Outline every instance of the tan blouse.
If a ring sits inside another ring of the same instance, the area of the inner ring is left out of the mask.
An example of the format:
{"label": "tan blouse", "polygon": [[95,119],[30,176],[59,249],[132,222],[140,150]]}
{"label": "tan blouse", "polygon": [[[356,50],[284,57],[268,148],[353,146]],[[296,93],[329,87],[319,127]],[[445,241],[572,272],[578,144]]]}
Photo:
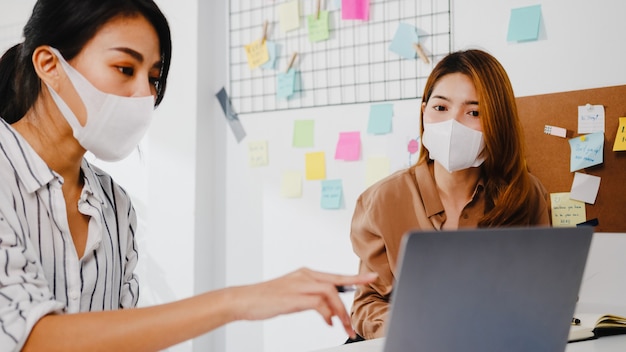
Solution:
{"label": "tan blouse", "polygon": [[[354,251],[360,259],[360,273],[375,272],[379,274],[378,279],[369,285],[361,286],[356,290],[351,314],[353,327],[358,334],[368,340],[384,336],[392,287],[396,276],[398,255],[403,235],[410,230],[441,230],[446,219],[446,215],[436,187],[432,171],[429,163],[396,172],[367,189],[358,199],[352,221],[350,236]],[[485,214],[484,182],[479,180],[472,198],[462,211],[459,220],[459,228],[477,228],[479,219]],[[536,191],[532,194],[531,204],[537,204],[531,225],[549,225],[548,194],[544,187],[537,178],[531,175]]]}

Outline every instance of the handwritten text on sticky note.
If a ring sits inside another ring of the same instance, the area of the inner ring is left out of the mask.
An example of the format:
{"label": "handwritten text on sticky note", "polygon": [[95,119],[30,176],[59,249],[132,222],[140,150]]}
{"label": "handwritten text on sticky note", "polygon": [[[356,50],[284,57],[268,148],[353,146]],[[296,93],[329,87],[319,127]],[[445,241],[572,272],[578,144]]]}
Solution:
{"label": "handwritten text on sticky note", "polygon": [[257,40],[247,45],[245,45],[245,49],[248,61],[248,65],[251,70],[256,68],[267,62],[269,59],[269,54],[267,49],[266,42],[261,40]]}
{"label": "handwritten text on sticky note", "polygon": [[329,37],[329,11],[320,11],[319,18],[314,14],[312,14],[307,17],[307,20],[309,39],[312,42],[317,42],[327,40]]}
{"label": "handwritten text on sticky note", "polygon": [[571,152],[570,163],[570,171],[572,172],[603,163],[604,133],[599,132],[573,138],[569,140]]}
{"label": "handwritten text on sticky note", "polygon": [[321,185],[321,209],[339,209],[342,204],[343,193],[342,186],[342,181],[339,179],[335,180],[322,180]]}
{"label": "handwritten text on sticky note", "polygon": [[252,141],[248,143],[249,151],[249,166],[254,167],[264,166],[268,165],[269,160],[268,155],[268,141]]}
{"label": "handwritten text on sticky note", "polygon": [[605,111],[603,105],[587,105],[583,106],[578,106],[578,133],[583,134],[599,132],[605,132]]}
{"label": "handwritten text on sticky note", "polygon": [[619,124],[613,148],[613,151],[626,151],[626,117],[620,117],[619,120]]}
{"label": "handwritten text on sticky note", "polygon": [[554,193],[550,194],[551,199],[552,219],[552,227],[574,227],[578,224],[586,221],[586,216],[585,203],[570,199],[570,194],[566,192],[562,193]]}

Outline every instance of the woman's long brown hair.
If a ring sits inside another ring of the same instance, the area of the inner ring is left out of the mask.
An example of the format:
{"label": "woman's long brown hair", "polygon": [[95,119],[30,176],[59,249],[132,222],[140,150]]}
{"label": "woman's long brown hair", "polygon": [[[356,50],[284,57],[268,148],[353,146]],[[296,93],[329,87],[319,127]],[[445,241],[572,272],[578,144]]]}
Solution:
{"label": "woman's long brown hair", "polygon": [[[461,73],[469,76],[475,86],[478,96],[480,116],[485,144],[483,154],[486,158],[481,168],[485,184],[486,207],[484,216],[479,223],[479,227],[491,227],[503,225],[528,225],[530,221],[530,206],[527,202],[528,194],[533,190],[525,160],[525,151],[523,131],[519,118],[512,86],[506,72],[500,63],[491,55],[481,50],[457,51],[445,57],[435,66],[426,83],[421,103],[427,103],[437,82],[445,75],[453,73]],[[418,164],[429,162],[428,151],[422,144]],[[423,132],[423,116],[420,128],[420,137]]]}

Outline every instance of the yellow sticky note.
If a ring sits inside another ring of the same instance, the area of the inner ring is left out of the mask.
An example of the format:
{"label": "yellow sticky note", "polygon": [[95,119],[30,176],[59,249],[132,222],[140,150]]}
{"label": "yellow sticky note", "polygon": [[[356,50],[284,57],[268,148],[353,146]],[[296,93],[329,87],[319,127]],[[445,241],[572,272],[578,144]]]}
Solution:
{"label": "yellow sticky note", "polygon": [[586,221],[586,214],[585,203],[583,202],[571,199],[569,192],[565,192],[561,193],[554,193],[550,194],[551,199],[552,219],[552,227],[576,227],[576,225]]}
{"label": "yellow sticky note", "polygon": [[306,180],[321,180],[326,178],[325,169],[325,152],[313,152],[305,154],[306,172]]}
{"label": "yellow sticky note", "polygon": [[268,53],[266,42],[261,40],[258,40],[244,46],[246,53],[249,67],[251,70],[256,68],[269,61],[269,51]]}
{"label": "yellow sticky note", "polygon": [[626,117],[620,117],[619,119],[619,123],[618,130],[616,135],[615,142],[613,147],[613,151],[626,151]]}
{"label": "yellow sticky note", "polygon": [[280,24],[280,28],[282,32],[287,32],[299,28],[300,24],[299,0],[295,0],[279,5],[278,9],[279,15]]}
{"label": "yellow sticky note", "polygon": [[381,157],[368,157],[366,164],[366,186],[370,186],[390,174],[390,159],[387,157]]}
{"label": "yellow sticky note", "polygon": [[281,182],[281,196],[287,198],[300,198],[302,194],[302,180],[301,173],[297,171],[286,171],[282,173]]}
{"label": "yellow sticky note", "polygon": [[255,167],[264,166],[268,165],[268,141],[255,141],[248,143],[249,153],[249,163],[250,167]]}

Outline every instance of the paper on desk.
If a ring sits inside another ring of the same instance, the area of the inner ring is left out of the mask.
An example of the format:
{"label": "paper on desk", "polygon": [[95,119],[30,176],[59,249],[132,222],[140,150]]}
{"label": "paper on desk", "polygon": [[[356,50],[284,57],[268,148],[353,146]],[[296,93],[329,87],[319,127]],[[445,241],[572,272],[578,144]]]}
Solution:
{"label": "paper on desk", "polygon": [[580,201],[591,204],[594,204],[598,193],[601,179],[600,177],[592,175],[576,172],[574,178],[571,189],[570,196],[571,199]]}
{"label": "paper on desk", "polygon": [[561,193],[550,193],[552,214],[552,227],[574,227],[578,224],[586,221],[586,214],[585,203],[575,200],[571,200],[569,192],[565,192]]}
{"label": "paper on desk", "polygon": [[306,180],[321,180],[326,178],[325,167],[325,152],[312,152],[305,154],[306,176]]}
{"label": "paper on desk", "polygon": [[354,132],[340,132],[339,137],[336,148],[335,155],[335,160],[356,161],[360,159],[361,149],[361,140],[359,130]]}
{"label": "paper on desk", "polygon": [[604,133],[600,132],[593,133],[576,137],[569,140],[571,152],[570,161],[570,171],[572,172],[589,167],[601,164],[603,161]]}
{"label": "paper on desk", "polygon": [[588,104],[583,106],[578,106],[578,134],[585,134],[599,132],[605,133],[605,111],[603,105],[592,105]]}

